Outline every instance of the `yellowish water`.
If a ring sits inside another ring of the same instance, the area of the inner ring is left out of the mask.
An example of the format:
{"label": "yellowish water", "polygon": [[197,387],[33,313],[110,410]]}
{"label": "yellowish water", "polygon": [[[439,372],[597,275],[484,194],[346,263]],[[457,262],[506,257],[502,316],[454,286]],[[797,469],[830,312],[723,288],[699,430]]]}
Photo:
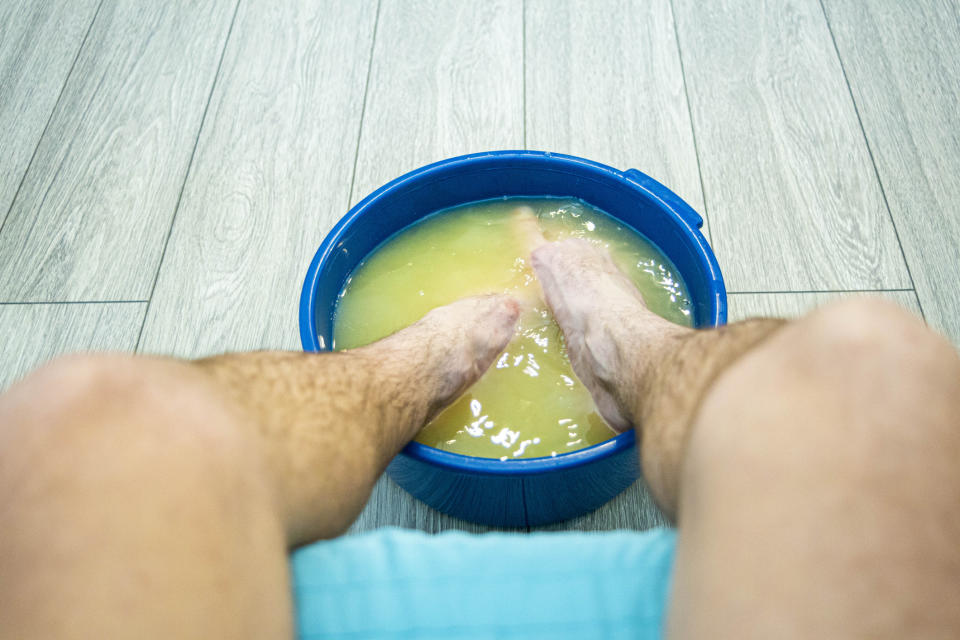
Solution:
{"label": "yellowish water", "polygon": [[[671,263],[641,235],[580,200],[549,198],[487,200],[442,211],[400,232],[373,252],[353,271],[341,295],[335,319],[334,348],[343,349],[365,345],[415,322],[429,310],[467,296],[503,292],[530,298],[539,290],[523,240],[510,218],[519,206],[531,206],[548,241],[580,237],[608,248],[617,264],[640,289],[650,309],[672,321],[689,327],[693,321],[687,289]],[[615,435],[596,411],[589,393],[573,373],[563,344],[562,332],[542,301],[522,313],[516,334],[498,360],[477,383],[422,430],[415,440],[434,447],[468,455],[506,459],[552,456],[597,444]]]}

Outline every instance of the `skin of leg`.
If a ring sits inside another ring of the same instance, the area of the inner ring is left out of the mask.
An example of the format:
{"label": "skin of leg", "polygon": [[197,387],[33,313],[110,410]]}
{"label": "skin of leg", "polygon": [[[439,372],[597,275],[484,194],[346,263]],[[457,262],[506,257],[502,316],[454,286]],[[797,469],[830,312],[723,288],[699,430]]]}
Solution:
{"label": "skin of leg", "polygon": [[956,598],[960,590],[960,467],[955,463],[960,457],[960,361],[949,344],[899,308],[876,299],[839,302],[799,321],[753,320],[716,330],[694,331],[669,326],[649,314],[605,255],[581,243],[548,244],[534,252],[533,261],[545,295],[564,331],[576,372],[594,393],[611,424],[634,424],[639,431],[644,474],[660,504],[678,520],[680,530],[669,629],[670,638],[959,637],[960,623]]}
{"label": "skin of leg", "polygon": [[216,381],[227,396],[226,400],[254,421],[277,491],[288,540],[291,546],[344,533],[363,507],[375,482],[388,463],[429,420],[481,376],[512,337],[519,312],[517,301],[505,296],[485,296],[467,299],[433,310],[413,326],[366,347],[329,354],[273,353],[225,355],[195,363]]}
{"label": "skin of leg", "polygon": [[836,304],[782,329],[722,373],[705,397],[692,428],[680,479],[679,538],[670,626],[672,638],[759,638],[955,638],[960,637],[960,411],[960,361],[950,344],[907,313],[883,301],[863,300]]}
{"label": "skin of leg", "polygon": [[679,472],[689,426],[700,400],[717,375],[734,360],[784,325],[783,319],[753,319],[709,331],[696,331],[673,324],[648,310],[639,291],[617,267],[606,252],[580,239],[540,245],[530,257],[547,301],[563,331],[571,362],[579,378],[588,387],[601,414],[616,431],[637,427],[644,478],[667,518],[676,518]]}
{"label": "skin of leg", "polygon": [[465,300],[431,312],[417,324],[368,347],[335,354],[257,353],[216,357],[197,362],[129,356],[82,356],[63,359],[38,370],[0,398],[0,638],[44,637],[233,638],[292,637],[292,618],[286,554],[288,547],[343,532],[361,510],[375,480],[390,459],[428,419],[483,373],[512,335],[518,307],[510,298],[494,296]]}

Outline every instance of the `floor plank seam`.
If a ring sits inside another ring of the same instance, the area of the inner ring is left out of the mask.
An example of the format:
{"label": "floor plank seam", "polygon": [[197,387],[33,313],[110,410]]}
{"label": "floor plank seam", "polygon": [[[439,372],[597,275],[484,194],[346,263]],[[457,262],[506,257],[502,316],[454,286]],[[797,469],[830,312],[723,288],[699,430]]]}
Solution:
{"label": "floor plank seam", "polygon": [[683,85],[691,133],[697,165],[699,182],[701,189],[701,196],[703,204],[703,216],[707,222],[707,235],[709,244],[713,246],[712,233],[712,227],[707,205],[707,201],[701,166],[700,154],[697,142],[696,131],[692,114],[692,108],[680,41],[675,8],[674,7],[674,0],[669,0],[671,16],[681,73],[681,78]]}
{"label": "floor plank seam", "polygon": [[363,131],[364,121],[368,96],[374,54],[382,0],[378,0],[375,17],[368,60],[368,66],[361,109],[361,113],[359,122],[353,167],[351,177],[347,206],[348,208],[353,204],[355,180],[359,156],[360,147]]}
{"label": "floor plank seam", "polygon": [[139,351],[144,330],[161,271],[172,233],[181,204],[183,193],[191,172],[211,101],[217,86],[221,71],[222,65],[230,40],[241,1],[237,0],[231,20],[223,45],[217,67],[215,71],[208,96],[198,128],[197,133],[171,219],[156,270],[147,304],[134,348],[135,353]]}
{"label": "floor plank seam", "polygon": [[[885,188],[878,169],[871,144],[865,130],[858,105],[850,84],[849,77],[834,34],[823,0],[818,0],[824,19],[848,92],[868,154],[881,194],[900,252],[912,289],[916,294],[916,287],[909,262],[905,254],[898,229],[890,207]],[[921,316],[926,322],[926,316],[917,293],[917,300]]]}
{"label": "floor plank seam", "polygon": [[920,300],[918,292],[914,289],[913,291],[915,300],[916,300],[919,311],[920,310],[921,315],[926,323],[926,320]]}
{"label": "floor plank seam", "polygon": [[0,222],[0,233],[1,235],[6,223],[16,203],[23,184],[33,165],[36,155],[56,112],[73,71],[98,16],[104,0],[100,0],[86,31],[64,80],[57,98],[52,108],[32,154],[8,208]]}
{"label": "floor plank seam", "polygon": [[746,295],[769,294],[802,294],[857,293],[874,293],[897,292],[915,292],[914,287],[908,288],[892,288],[870,289],[822,289],[800,290],[775,290],[753,291],[727,291],[727,295]]}

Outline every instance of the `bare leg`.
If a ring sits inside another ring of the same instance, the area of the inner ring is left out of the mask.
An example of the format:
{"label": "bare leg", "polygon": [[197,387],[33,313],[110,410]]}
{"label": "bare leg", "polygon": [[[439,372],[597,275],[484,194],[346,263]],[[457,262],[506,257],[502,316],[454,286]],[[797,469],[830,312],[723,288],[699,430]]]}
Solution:
{"label": "bare leg", "polygon": [[371,346],[340,354],[261,353],[216,357],[196,363],[121,356],[76,357],[51,364],[12,388],[0,401],[0,637],[277,638],[292,636],[286,547],[342,532],[360,511],[372,485],[391,457],[414,435],[427,418],[457,396],[485,370],[512,335],[518,305],[508,298],[496,296],[462,301],[434,311],[412,327]]}
{"label": "bare leg", "polygon": [[659,502],[677,519],[680,531],[669,627],[671,638],[960,637],[960,464],[960,361],[949,344],[890,303],[867,299],[837,303],[795,323],[757,319],[712,331],[691,331],[670,325],[648,313],[605,256],[582,243],[566,242],[539,248],[532,257],[547,299],[563,327],[578,375],[593,389],[609,419],[620,426],[634,424],[639,431],[644,472]]}
{"label": "bare leg", "polygon": [[723,368],[784,324],[780,319],[755,319],[709,332],[698,332],[673,324],[648,310],[639,292],[605,252],[582,240],[547,243],[533,253],[532,261],[547,300],[564,333],[573,368],[592,394],[600,413],[615,430],[622,431],[637,425],[645,479],[661,508],[671,517],[676,517],[679,471],[689,425],[704,393]]}
{"label": "bare leg", "polygon": [[502,295],[467,299],[431,311],[416,324],[368,347],[318,356],[300,353],[250,353],[221,356],[197,362],[197,366],[215,379],[233,404],[255,424],[276,488],[288,540],[291,545],[339,535],[353,522],[365,503],[375,481],[392,458],[414,437],[427,421],[456,398],[486,370],[513,335],[519,309],[515,301]]}

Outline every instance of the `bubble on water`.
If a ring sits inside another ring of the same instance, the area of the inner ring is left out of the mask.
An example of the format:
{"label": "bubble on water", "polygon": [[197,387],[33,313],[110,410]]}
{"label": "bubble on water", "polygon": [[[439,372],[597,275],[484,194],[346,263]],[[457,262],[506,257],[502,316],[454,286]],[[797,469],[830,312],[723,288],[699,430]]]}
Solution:
{"label": "bubble on water", "polygon": [[521,441],[519,448],[513,452],[513,456],[516,457],[523,455],[526,449],[529,445],[533,443],[533,440],[527,440]]}
{"label": "bubble on water", "polygon": [[540,347],[546,349],[549,343],[549,339],[545,336],[538,332],[533,332],[529,337]]}
{"label": "bubble on water", "polygon": [[523,373],[531,377],[535,377],[539,376],[540,365],[535,359],[533,354],[527,353],[527,366],[523,369]]}
{"label": "bubble on water", "polygon": [[519,432],[510,430],[511,429],[505,427],[499,432],[490,438],[490,441],[495,444],[508,448],[512,447],[519,437]]}

